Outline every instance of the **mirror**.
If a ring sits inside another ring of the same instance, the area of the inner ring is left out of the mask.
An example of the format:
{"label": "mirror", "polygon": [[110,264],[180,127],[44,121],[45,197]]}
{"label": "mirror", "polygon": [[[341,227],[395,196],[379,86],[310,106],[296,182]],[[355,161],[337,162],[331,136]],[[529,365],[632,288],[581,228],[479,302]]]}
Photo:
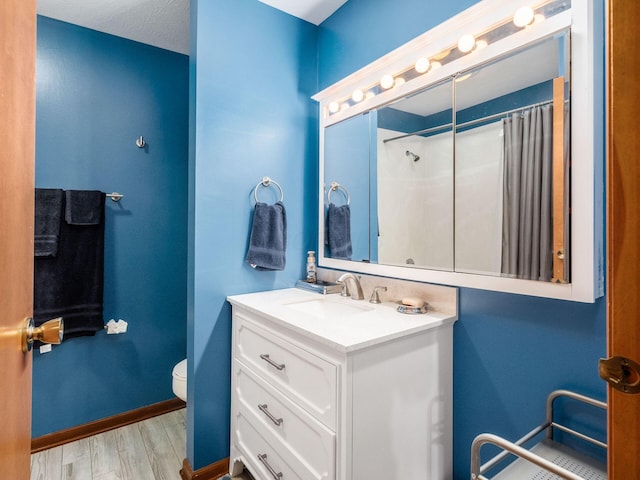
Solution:
{"label": "mirror", "polygon": [[378,246],[378,263],[450,271],[454,270],[454,244],[453,240],[454,212],[454,192],[453,83],[451,78],[415,94],[378,110],[376,130],[377,142],[377,182],[371,186],[377,192]]}
{"label": "mirror", "polygon": [[[561,283],[569,282],[569,113],[567,100],[569,93],[569,32],[565,30],[427,86],[417,92],[324,128],[325,239],[345,237],[328,227],[330,220],[329,203],[346,202],[347,191],[350,198],[352,255],[346,258],[327,246],[324,257],[413,268]],[[345,188],[330,189],[334,182]],[[552,170],[560,164],[560,176]]]}
{"label": "mirror", "polygon": [[[366,261],[370,258],[370,234],[369,230],[370,212],[369,204],[370,192],[369,168],[371,147],[369,112],[353,117],[326,129],[324,149],[325,167],[324,197],[326,222],[324,243],[325,247],[325,256],[338,259]],[[346,228],[344,215],[350,213],[350,228]],[[334,227],[333,220],[339,225]],[[348,233],[349,239],[345,238]]]}
{"label": "mirror", "polygon": [[[565,265],[555,265],[559,272],[554,273],[554,237],[569,238],[568,225],[562,220],[559,227],[554,227],[554,216],[568,216],[570,185],[562,183],[561,177],[568,179],[568,115],[569,71],[568,32],[563,32],[494,62],[461,73],[456,79],[456,154],[455,235],[456,271],[504,276],[530,280],[568,282],[568,242],[561,241]],[[553,213],[554,201],[560,206],[560,215]],[[554,171],[554,164],[561,167],[560,177]],[[557,141],[561,147],[560,152],[553,150]],[[555,111],[560,111],[559,120]]]}

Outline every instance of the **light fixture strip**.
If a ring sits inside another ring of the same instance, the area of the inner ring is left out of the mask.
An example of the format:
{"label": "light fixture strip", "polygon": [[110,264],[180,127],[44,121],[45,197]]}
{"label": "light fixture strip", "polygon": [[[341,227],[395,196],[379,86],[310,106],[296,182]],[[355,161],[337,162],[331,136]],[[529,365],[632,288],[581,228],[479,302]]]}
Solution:
{"label": "light fixture strip", "polygon": [[[342,96],[329,102],[324,109],[324,118],[344,111],[355,105],[371,99],[381,93],[395,88],[433,71],[437,68],[441,67],[484,48],[490,44],[514,34],[537,23],[542,19],[546,19],[565,11],[571,7],[571,0],[549,0],[534,7],[523,6],[517,9],[512,16],[505,18],[484,30],[479,34],[464,33],[457,43],[433,55],[419,57],[415,62],[392,74],[384,74],[377,82],[371,83],[364,87],[357,87],[347,96]],[[525,14],[527,9],[531,10],[531,19],[523,21],[522,18],[529,18]]]}

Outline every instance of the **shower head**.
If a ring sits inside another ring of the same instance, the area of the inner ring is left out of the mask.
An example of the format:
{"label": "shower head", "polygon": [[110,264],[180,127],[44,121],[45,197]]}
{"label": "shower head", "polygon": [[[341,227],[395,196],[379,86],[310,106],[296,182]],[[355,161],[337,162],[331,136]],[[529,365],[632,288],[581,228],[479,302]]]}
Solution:
{"label": "shower head", "polygon": [[419,160],[420,160],[420,156],[419,156],[408,150],[407,150],[405,154],[406,156],[411,157],[412,157],[413,161],[416,162]]}

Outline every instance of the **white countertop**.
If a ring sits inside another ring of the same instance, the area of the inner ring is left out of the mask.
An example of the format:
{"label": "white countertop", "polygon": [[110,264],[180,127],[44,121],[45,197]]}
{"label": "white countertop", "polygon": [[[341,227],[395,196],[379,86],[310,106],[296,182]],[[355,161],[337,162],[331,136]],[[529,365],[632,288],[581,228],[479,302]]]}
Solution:
{"label": "white countertop", "polygon": [[230,296],[226,298],[231,304],[268,317],[275,323],[289,328],[305,336],[343,352],[351,352],[384,342],[453,323],[457,319],[456,315],[432,311],[425,314],[403,314],[396,311],[398,304],[389,302],[378,304],[372,304],[365,300],[356,300],[342,297],[338,294],[323,295],[294,288]]}

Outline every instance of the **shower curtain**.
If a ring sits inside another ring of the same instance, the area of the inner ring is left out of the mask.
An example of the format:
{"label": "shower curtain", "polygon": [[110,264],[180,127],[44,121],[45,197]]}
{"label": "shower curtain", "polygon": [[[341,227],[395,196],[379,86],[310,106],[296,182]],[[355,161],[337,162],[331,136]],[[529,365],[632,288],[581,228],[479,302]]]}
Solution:
{"label": "shower curtain", "polygon": [[551,105],[533,107],[503,120],[504,132],[504,177],[502,275],[531,280],[551,281],[553,272],[552,247],[553,226],[552,210],[553,109]]}

